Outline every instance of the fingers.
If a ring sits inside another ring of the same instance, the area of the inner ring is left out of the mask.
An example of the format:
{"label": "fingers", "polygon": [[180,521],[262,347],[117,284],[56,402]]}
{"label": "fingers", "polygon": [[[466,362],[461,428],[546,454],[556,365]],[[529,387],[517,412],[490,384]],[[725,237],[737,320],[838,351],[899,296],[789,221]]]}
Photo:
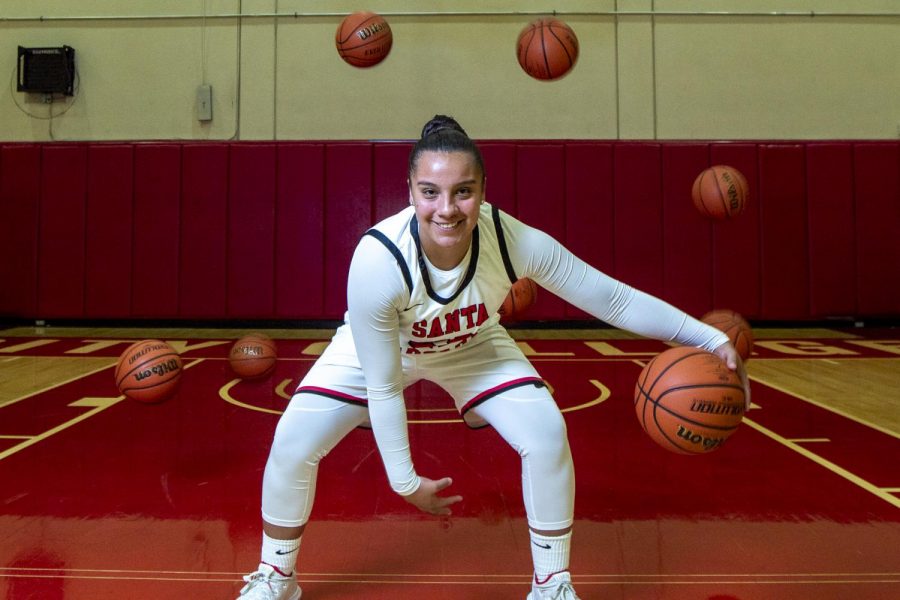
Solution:
{"label": "fingers", "polygon": [[446,477],[439,480],[435,481],[435,492],[440,492],[448,487],[452,484],[452,480],[450,477]]}

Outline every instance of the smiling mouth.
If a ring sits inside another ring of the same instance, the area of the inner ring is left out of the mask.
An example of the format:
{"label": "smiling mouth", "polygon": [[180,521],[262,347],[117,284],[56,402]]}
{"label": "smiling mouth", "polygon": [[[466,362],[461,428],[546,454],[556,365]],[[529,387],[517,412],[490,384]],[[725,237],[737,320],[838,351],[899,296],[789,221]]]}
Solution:
{"label": "smiling mouth", "polygon": [[433,222],[439,229],[447,231],[454,229],[460,225],[461,221],[454,223],[443,223]]}

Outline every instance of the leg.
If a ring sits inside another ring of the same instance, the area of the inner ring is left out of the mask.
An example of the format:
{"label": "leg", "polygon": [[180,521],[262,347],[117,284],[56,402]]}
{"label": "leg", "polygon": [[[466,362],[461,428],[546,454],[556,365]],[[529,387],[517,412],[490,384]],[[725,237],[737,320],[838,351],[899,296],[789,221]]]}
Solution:
{"label": "leg", "polygon": [[347,433],[367,420],[367,411],[365,407],[350,404],[314,394],[298,393],[294,397],[278,424],[264,473],[262,497],[263,539],[259,570],[244,578],[248,583],[241,592],[241,598],[260,600],[299,600],[301,593],[293,573],[299,552],[300,540],[312,509],[319,462]]}
{"label": "leg", "polygon": [[522,467],[522,490],[530,531],[532,555],[534,563],[534,579],[530,599],[537,600],[545,597],[576,598],[568,573],[575,486],[574,470],[563,417],[554,401],[545,388],[527,386],[509,390],[489,399],[471,410],[494,427],[498,432],[520,455]]}

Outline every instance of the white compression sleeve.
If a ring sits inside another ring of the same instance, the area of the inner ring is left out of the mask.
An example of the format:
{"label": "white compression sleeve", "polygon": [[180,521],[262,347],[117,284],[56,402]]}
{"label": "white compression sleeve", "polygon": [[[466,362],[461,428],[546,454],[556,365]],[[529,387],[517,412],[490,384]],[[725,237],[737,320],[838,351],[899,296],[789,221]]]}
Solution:
{"label": "white compression sleeve", "polygon": [[418,488],[420,481],[415,471],[411,457],[403,390],[401,356],[399,339],[398,316],[408,296],[404,281],[395,260],[380,242],[369,236],[364,236],[358,245],[351,263],[348,282],[348,311],[350,325],[357,354],[365,376],[368,393],[369,415],[375,438],[393,490],[402,495],[411,494]]}
{"label": "white compression sleeve", "polygon": [[703,348],[710,351],[729,340],[724,333],[695,319],[672,305],[612,278],[582,261],[549,235],[507,216],[503,222],[511,260],[518,276],[531,278],[539,284],[560,297],[597,318],[617,327],[643,336]]}

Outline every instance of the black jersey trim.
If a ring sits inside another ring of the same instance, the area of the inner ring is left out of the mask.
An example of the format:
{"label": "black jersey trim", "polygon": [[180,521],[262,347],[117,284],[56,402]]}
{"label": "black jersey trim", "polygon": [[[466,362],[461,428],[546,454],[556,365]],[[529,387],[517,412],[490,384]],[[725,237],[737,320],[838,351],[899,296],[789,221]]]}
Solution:
{"label": "black jersey trim", "polygon": [[392,242],[381,232],[375,229],[370,229],[363,235],[370,235],[382,243],[395,258],[401,270],[402,274],[410,295],[412,297],[413,290],[413,286],[411,274],[408,266],[402,254],[397,246]]}
{"label": "black jersey trim", "polygon": [[447,305],[458,297],[474,277],[476,272],[479,253],[479,230],[477,224],[472,233],[471,257],[468,269],[459,287],[452,296],[445,298],[437,294],[433,289],[421,245],[418,229],[418,220],[414,217],[410,223],[410,231],[416,246],[418,264],[428,296],[434,301],[443,305]]}
{"label": "black jersey trim", "polygon": [[496,206],[492,206],[492,217],[494,224],[498,241],[499,248],[505,269],[511,283],[515,283],[518,278],[513,267],[510,259],[500,216],[500,211]]}

